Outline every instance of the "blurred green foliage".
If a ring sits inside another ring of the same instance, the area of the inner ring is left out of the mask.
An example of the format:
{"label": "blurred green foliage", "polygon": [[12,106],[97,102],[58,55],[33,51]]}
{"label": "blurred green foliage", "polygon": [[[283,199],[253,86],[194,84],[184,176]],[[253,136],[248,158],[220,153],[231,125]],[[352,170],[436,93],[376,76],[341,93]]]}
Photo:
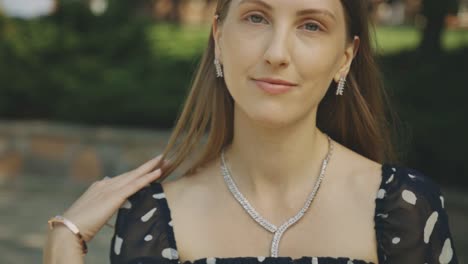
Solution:
{"label": "blurred green foliage", "polygon": [[[18,20],[0,16],[0,117],[10,119],[45,119],[88,124],[104,124],[118,126],[135,126],[147,128],[168,128],[172,126],[182,104],[201,53],[208,39],[209,28],[170,25],[161,23],[155,24],[147,18],[128,12],[131,1],[120,1],[101,16],[95,16],[79,2],[72,1],[60,6],[59,11],[52,16],[33,20]],[[380,27],[376,33],[378,57],[383,69],[386,86],[393,94],[395,105],[408,131],[401,132],[408,145],[408,165],[422,170],[443,183],[468,185],[468,161],[464,152],[468,144],[468,123],[466,117],[468,106],[464,101],[468,96],[468,90],[464,79],[468,71],[468,31],[447,31],[443,38],[444,53],[432,57],[418,53],[416,49],[421,38],[417,29],[408,27]]]}
{"label": "blurred green foliage", "polygon": [[403,123],[399,128],[402,136],[401,142],[407,142],[407,163],[416,168],[420,168],[431,176],[437,179],[438,183],[456,185],[461,188],[468,188],[468,157],[464,152],[468,146],[468,105],[465,100],[468,96],[468,87],[466,83],[466,78],[468,71],[468,47],[447,51],[432,58],[412,50],[401,51],[397,53],[380,57],[386,88],[394,94],[394,105]]}
{"label": "blurred green foliage", "polygon": [[[20,20],[0,17],[0,114],[3,118],[50,119],[92,124],[131,125],[154,127],[170,127],[181,104],[194,66],[192,61],[186,57],[172,57],[157,53],[151,41],[151,21],[143,16],[132,15],[126,8],[124,0],[118,5],[111,5],[108,11],[100,16],[95,16],[81,2],[71,1],[63,4],[53,16],[32,20]],[[177,42],[171,42],[175,47]]]}
{"label": "blurred green foliage", "polygon": [[[376,33],[376,37],[377,45],[375,45],[378,53],[385,56],[395,54],[407,50],[416,50],[420,44],[422,39],[422,35],[418,29],[413,26],[378,26]],[[451,51],[468,47],[468,31],[465,29],[455,29],[444,31],[442,37],[442,45],[445,51]]]}

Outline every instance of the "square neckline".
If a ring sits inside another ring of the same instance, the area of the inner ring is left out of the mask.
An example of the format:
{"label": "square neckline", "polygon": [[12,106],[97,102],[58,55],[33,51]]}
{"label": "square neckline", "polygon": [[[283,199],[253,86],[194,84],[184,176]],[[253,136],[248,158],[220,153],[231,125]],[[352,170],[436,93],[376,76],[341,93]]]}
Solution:
{"label": "square neckline", "polygon": [[[364,264],[377,264],[360,259],[351,259],[350,257],[340,256],[336,257],[328,256],[303,256],[298,258],[294,258],[287,256],[269,257],[271,256],[236,256],[234,257],[206,257],[200,258],[193,260],[186,260],[181,262],[178,256],[177,260],[179,264],[191,264],[212,258],[220,260],[236,260],[240,261],[249,259],[265,258],[261,261],[268,263],[268,259],[279,260],[299,261],[306,259],[329,260],[343,261],[348,260],[353,261],[357,261]],[[379,199],[378,196],[378,192],[383,186],[388,177],[388,173],[391,168],[395,172],[395,166],[391,164],[387,163],[382,163],[380,167],[380,183],[378,188],[375,192],[375,196],[374,201],[375,207],[373,216],[374,222],[374,230],[378,238],[376,223],[376,218],[378,207],[377,203]],[[160,192],[163,193],[165,198],[163,203],[167,210],[168,221],[172,222],[171,210],[167,201],[167,197],[165,194],[164,188],[160,182],[157,183],[160,189]],[[174,226],[173,223],[170,226],[168,235],[170,239],[173,243],[174,249],[178,252],[177,242],[175,238]],[[384,252],[381,252],[381,248],[377,244],[377,255],[380,260],[380,255]]]}

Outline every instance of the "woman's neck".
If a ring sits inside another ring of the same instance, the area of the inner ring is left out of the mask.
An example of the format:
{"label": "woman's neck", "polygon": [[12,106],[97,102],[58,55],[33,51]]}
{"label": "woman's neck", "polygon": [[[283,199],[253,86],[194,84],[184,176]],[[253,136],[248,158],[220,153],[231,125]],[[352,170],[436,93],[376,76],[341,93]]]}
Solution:
{"label": "woman's neck", "polygon": [[266,199],[273,197],[280,200],[282,196],[302,190],[310,190],[318,177],[322,163],[328,151],[328,138],[315,126],[315,115],[307,120],[299,122],[293,126],[272,129],[253,124],[251,120],[241,116],[235,117],[233,143],[226,151],[225,156],[228,167],[234,180],[243,193],[251,197],[262,197]]}

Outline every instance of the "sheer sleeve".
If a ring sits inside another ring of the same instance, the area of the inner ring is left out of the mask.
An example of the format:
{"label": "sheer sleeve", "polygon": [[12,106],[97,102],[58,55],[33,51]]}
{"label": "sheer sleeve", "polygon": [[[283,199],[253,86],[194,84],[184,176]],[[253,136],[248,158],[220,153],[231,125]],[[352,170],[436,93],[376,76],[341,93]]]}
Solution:
{"label": "sheer sleeve", "polygon": [[378,246],[379,263],[400,264],[427,263],[447,263],[454,264],[458,262],[448,222],[448,216],[444,206],[444,198],[438,186],[430,179],[417,170],[406,168],[400,168],[388,165],[383,168],[383,179],[377,194],[376,205],[375,224]]}
{"label": "sheer sleeve", "polygon": [[128,264],[132,263],[151,264],[164,263],[162,264],[177,263],[178,255],[177,251],[174,247],[175,243],[174,238],[169,231],[170,221],[170,215],[167,214],[167,204],[165,200],[165,196],[160,183],[154,183],[142,189],[128,198],[128,199],[118,211],[115,226],[115,231],[111,241],[110,256],[110,260],[112,264]]}

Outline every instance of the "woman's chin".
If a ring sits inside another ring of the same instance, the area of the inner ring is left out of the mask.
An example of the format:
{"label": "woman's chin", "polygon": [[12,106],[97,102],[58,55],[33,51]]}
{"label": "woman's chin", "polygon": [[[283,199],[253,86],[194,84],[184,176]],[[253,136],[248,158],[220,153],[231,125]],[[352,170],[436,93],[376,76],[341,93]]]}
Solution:
{"label": "woman's chin", "polygon": [[259,101],[254,104],[249,106],[245,105],[242,107],[237,104],[237,110],[241,110],[236,114],[236,118],[247,119],[249,123],[263,127],[270,128],[281,128],[295,123],[299,119],[301,119],[300,109],[298,109],[293,106],[285,107],[285,105],[277,103],[261,104]]}
{"label": "woman's chin", "polygon": [[271,111],[267,112],[262,111],[258,112],[252,113],[249,116],[252,121],[257,124],[263,127],[270,128],[279,128],[287,126],[292,123],[293,123],[294,119],[289,115],[283,111],[284,112],[279,112]]}

